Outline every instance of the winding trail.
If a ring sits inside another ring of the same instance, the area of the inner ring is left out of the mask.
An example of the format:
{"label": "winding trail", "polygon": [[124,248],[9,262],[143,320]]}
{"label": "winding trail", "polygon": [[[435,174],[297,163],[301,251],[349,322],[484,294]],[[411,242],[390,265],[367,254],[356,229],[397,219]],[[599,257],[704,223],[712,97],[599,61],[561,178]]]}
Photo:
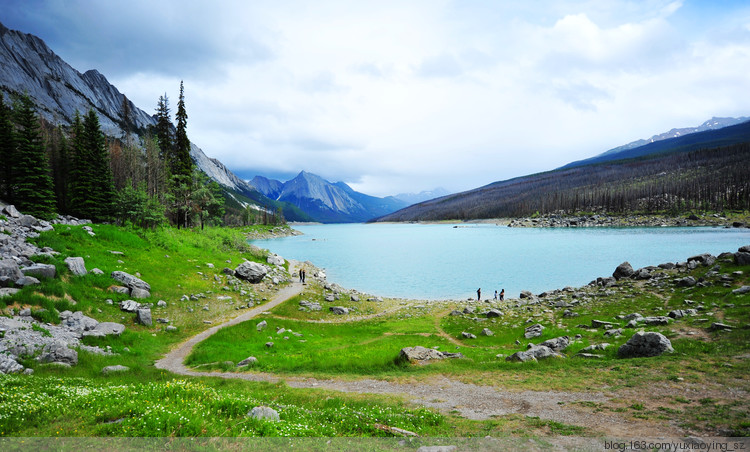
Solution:
{"label": "winding trail", "polygon": [[456,412],[467,419],[482,420],[504,415],[517,414],[586,427],[588,431],[615,437],[631,437],[636,433],[642,437],[679,436],[685,432],[674,426],[621,416],[617,413],[596,411],[586,406],[592,404],[605,404],[618,395],[599,392],[531,391],[514,392],[495,387],[463,383],[441,375],[419,383],[400,383],[371,379],[347,380],[291,377],[259,372],[206,372],[193,370],[184,365],[184,361],[196,345],[223,328],[241,323],[275,307],[303,291],[303,285],[296,281],[280,290],[272,300],[265,304],[255,307],[224,323],[212,327],[190,338],[177,346],[154,364],[157,368],[190,377],[213,377],[254,381],[276,382],[283,381],[291,387],[334,390],[343,392],[385,394],[403,397],[416,404],[437,409],[444,412]]}

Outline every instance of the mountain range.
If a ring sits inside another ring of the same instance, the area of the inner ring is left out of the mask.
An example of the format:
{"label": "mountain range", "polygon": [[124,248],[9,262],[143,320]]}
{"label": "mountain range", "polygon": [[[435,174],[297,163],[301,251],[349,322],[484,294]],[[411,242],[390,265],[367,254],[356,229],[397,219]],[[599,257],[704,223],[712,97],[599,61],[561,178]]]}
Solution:
{"label": "mountain range", "polygon": [[[0,22],[0,93],[8,98],[27,93],[34,102],[41,117],[53,124],[70,125],[77,111],[83,114],[92,108],[98,113],[103,134],[116,138],[123,138],[125,134],[123,125],[128,124],[131,136],[137,140],[156,124],[156,119],[132,103],[98,71],[92,70],[81,73],[69,65],[57,55],[38,37],[7,28]],[[195,143],[191,143],[191,156],[198,168],[223,187],[229,206],[240,208],[247,206],[274,211],[281,208],[286,219],[293,221],[342,222],[361,222],[392,212],[409,204],[393,197],[379,198],[356,192],[343,182],[331,183],[313,174],[305,172],[285,183],[258,177],[251,183],[240,178],[218,160],[207,156]],[[125,110],[130,112],[128,119],[122,116]],[[127,103],[127,109],[123,108],[123,103]]]}

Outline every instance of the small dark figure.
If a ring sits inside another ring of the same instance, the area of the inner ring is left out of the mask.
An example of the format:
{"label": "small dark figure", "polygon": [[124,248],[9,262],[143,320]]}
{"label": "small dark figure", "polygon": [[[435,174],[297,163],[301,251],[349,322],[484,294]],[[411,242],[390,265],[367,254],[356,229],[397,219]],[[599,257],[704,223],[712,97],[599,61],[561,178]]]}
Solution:
{"label": "small dark figure", "polygon": [[302,283],[303,281],[304,270],[302,269],[300,269],[299,272],[299,282]]}
{"label": "small dark figure", "polygon": [[481,289],[480,287],[477,291],[477,300],[480,301],[481,299]]}
{"label": "small dark figure", "polygon": [[306,271],[304,268],[302,271],[302,283],[305,284],[306,276]]}
{"label": "small dark figure", "polygon": [[499,300],[502,301],[504,300],[504,289],[502,289],[499,296]]}
{"label": "small dark figure", "polygon": [[498,294],[497,290],[495,290],[494,295],[494,300],[497,300],[498,298]]}

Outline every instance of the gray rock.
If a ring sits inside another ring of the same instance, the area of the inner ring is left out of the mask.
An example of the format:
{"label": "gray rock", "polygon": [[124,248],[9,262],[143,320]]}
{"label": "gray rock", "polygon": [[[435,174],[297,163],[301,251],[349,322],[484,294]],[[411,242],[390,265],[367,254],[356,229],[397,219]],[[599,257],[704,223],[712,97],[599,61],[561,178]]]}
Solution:
{"label": "gray rock", "polygon": [[486,313],[486,317],[489,318],[496,318],[502,316],[502,311],[495,309],[491,309]]}
{"label": "gray rock", "polygon": [[335,301],[335,297],[334,294],[329,294],[325,295],[325,301],[330,302],[331,302]]}
{"label": "gray rock", "polygon": [[125,295],[129,295],[130,293],[130,289],[124,286],[110,286],[109,289],[111,292]]}
{"label": "gray rock", "polygon": [[517,352],[507,357],[505,361],[514,362],[521,362],[536,361],[542,359],[553,358],[564,358],[564,356],[545,346],[540,346],[529,344],[529,348],[525,351]]}
{"label": "gray rock", "polygon": [[237,364],[237,368],[238,367],[257,364],[258,361],[256,357],[251,356],[241,361]]}
{"label": "gray rock", "polygon": [[22,273],[27,276],[32,276],[48,278],[54,278],[56,274],[56,269],[54,265],[48,264],[35,264],[21,269]]}
{"label": "gray rock", "polygon": [[605,337],[618,337],[622,335],[623,331],[620,327],[615,329],[610,329],[605,331],[603,335]]}
{"label": "gray rock", "polygon": [[468,339],[476,339],[476,335],[473,334],[468,332],[462,332],[462,337]]}
{"label": "gray rock", "polygon": [[[735,263],[741,266],[750,265],[750,251],[740,251],[734,254]],[[747,247],[743,247],[742,249]]]}
{"label": "gray rock", "polygon": [[86,316],[80,311],[76,311],[68,316],[64,320],[60,323],[65,326],[72,330],[83,332],[95,329],[99,323],[98,321],[90,317]]}
{"label": "gray rock", "polygon": [[581,352],[587,352],[603,350],[607,349],[612,344],[606,343],[603,343],[599,344],[593,344],[586,347],[585,347],[579,351]]}
{"label": "gray rock", "polygon": [[120,302],[119,301],[119,306],[122,311],[129,312],[135,312],[139,309],[141,305],[137,302],[133,300],[124,300]]}
{"label": "gray rock", "polygon": [[646,324],[647,325],[668,325],[671,319],[669,317],[663,316],[651,316],[647,317],[644,317],[641,321],[641,322]]}
{"label": "gray rock", "polygon": [[83,257],[67,257],[64,261],[71,273],[76,276],[82,276],[88,273],[85,267],[85,263]]}
{"label": "gray rock", "polygon": [[261,282],[268,272],[268,268],[264,265],[247,261],[249,262],[244,262],[234,269],[234,273],[236,277],[254,284]]}
{"label": "gray rock", "polygon": [[570,344],[570,338],[567,336],[563,336],[551,339],[550,339],[543,342],[538,345],[547,347],[553,350],[553,351],[560,352],[566,349]]}
{"label": "gray rock", "polygon": [[119,323],[111,322],[101,322],[96,325],[93,329],[86,331],[83,334],[84,337],[88,336],[95,337],[116,336],[120,336],[125,329],[125,325]]}
{"label": "gray rock", "polygon": [[16,280],[15,284],[22,287],[40,284],[40,280],[32,276],[24,276]]}
{"label": "gray rock", "polygon": [[19,218],[22,214],[16,209],[14,205],[8,205],[3,209],[3,213],[12,218]]}
{"label": "gray rock", "polygon": [[256,325],[256,329],[257,331],[261,331],[267,327],[267,322],[264,320],[263,320]]}
{"label": "gray rock", "polygon": [[356,302],[360,301],[359,295],[353,294],[351,295],[350,296],[350,300]]}
{"label": "gray rock", "polygon": [[24,367],[16,361],[14,355],[8,355],[4,353],[0,353],[0,373],[5,374],[18,373],[23,371]]}
{"label": "gray rock", "polygon": [[675,282],[678,286],[683,287],[692,287],[696,285],[697,283],[696,279],[692,276],[686,276],[688,277],[681,278],[676,280]]}
{"label": "gray rock", "polygon": [[166,301],[162,300],[160,300],[157,302],[157,306],[160,307],[166,307],[167,305]]}
{"label": "gray rock", "polygon": [[748,293],[750,292],[750,286],[743,286],[737,289],[733,290],[732,289],[732,294],[739,295],[743,294]]}
{"label": "gray rock", "polygon": [[544,327],[540,324],[535,324],[525,329],[524,337],[528,339],[541,336],[544,329]]}
{"label": "gray rock", "polygon": [[706,253],[707,254],[703,254],[690,257],[687,260],[688,263],[693,262],[697,262],[704,266],[709,266],[714,264],[716,260],[716,257],[710,254]]}
{"label": "gray rock", "polygon": [[299,304],[299,305],[308,309],[312,311],[321,311],[322,307],[319,303],[315,302],[311,302],[306,300],[301,300]]}
{"label": "gray rock", "polygon": [[90,272],[96,275],[103,275],[104,273],[101,269],[97,268],[93,268]]}
{"label": "gray rock", "polygon": [[0,288],[0,298],[13,295],[20,291],[20,289],[16,288]]}
{"label": "gray rock", "polygon": [[279,266],[283,266],[285,262],[284,258],[275,254],[270,254],[267,258],[267,263],[273,265]]}
{"label": "gray rock", "polygon": [[136,287],[135,287],[131,289],[130,290],[130,296],[139,299],[149,298],[151,295],[149,291],[147,290]]}
{"label": "gray rock", "polygon": [[166,331],[170,332],[177,331],[178,328],[174,326],[170,325],[166,327]]}
{"label": "gray rock", "polygon": [[120,365],[115,365],[111,366],[107,366],[103,368],[102,369],[102,373],[103,375],[107,375],[111,373],[115,373],[124,372],[130,370],[130,368],[126,366]]}
{"label": "gray rock", "polygon": [[76,365],[78,361],[78,355],[76,351],[68,347],[66,343],[60,342],[54,342],[45,346],[38,358],[38,361],[42,363],[61,363],[69,365]]}
{"label": "gray rock", "polygon": [[603,355],[595,354],[584,352],[579,352],[574,356],[578,357],[590,359],[601,359],[605,357]]}
{"label": "gray rock", "polygon": [[279,413],[275,410],[269,407],[265,406],[255,406],[247,415],[247,417],[266,420],[271,421],[279,421],[280,419]]}
{"label": "gray rock", "polygon": [[408,361],[409,362],[414,362],[445,359],[445,357],[442,352],[437,350],[420,346],[413,347],[408,347],[400,349],[399,359]]}
{"label": "gray rock", "polygon": [[625,278],[630,278],[635,272],[632,267],[630,263],[626,261],[619,265],[614,271],[612,276],[617,280]]}
{"label": "gray rock", "polygon": [[658,356],[667,352],[674,352],[670,340],[660,333],[656,332],[637,332],[623,345],[618,350],[618,356],[626,358],[633,357],[651,357]]}
{"label": "gray rock", "polygon": [[452,310],[449,315],[452,316],[463,316],[464,314],[463,312],[456,310]]}
{"label": "gray rock", "polygon": [[148,308],[139,308],[136,312],[136,322],[141,324],[145,326],[152,326],[152,319],[151,310]]}
{"label": "gray rock", "polygon": [[715,322],[708,328],[713,331],[720,330],[731,330],[734,328],[730,325],[725,324],[723,323]]}
{"label": "gray rock", "polygon": [[534,295],[530,291],[524,290],[520,292],[519,298],[521,299],[525,299],[534,298]]}
{"label": "gray rock", "polygon": [[4,259],[0,261],[0,277],[7,277],[10,281],[14,282],[23,276],[23,274],[19,268],[18,264],[15,260],[11,259]]}
{"label": "gray rock", "polygon": [[614,324],[610,322],[593,319],[592,319],[591,323],[591,327],[594,328],[606,328],[610,329],[615,326],[614,325]]}
{"label": "gray rock", "polygon": [[272,348],[274,345],[274,343],[273,342],[269,342],[265,343],[265,345],[267,348]]}
{"label": "gray rock", "polygon": [[494,332],[488,329],[489,328],[484,328],[480,333],[481,335],[486,336],[494,336]]}
{"label": "gray rock", "polygon": [[345,307],[339,306],[333,306],[329,308],[330,312],[337,315],[344,315],[349,314],[349,309]]}
{"label": "gray rock", "polygon": [[674,310],[669,312],[668,316],[671,318],[678,319],[683,317],[695,315],[697,314],[697,310],[695,309],[685,309],[683,310]]}
{"label": "gray rock", "polygon": [[111,277],[125,286],[132,290],[132,289],[136,288],[145,290],[150,292],[151,288],[149,284],[142,280],[137,277],[125,272],[121,271],[114,271],[111,273]]}

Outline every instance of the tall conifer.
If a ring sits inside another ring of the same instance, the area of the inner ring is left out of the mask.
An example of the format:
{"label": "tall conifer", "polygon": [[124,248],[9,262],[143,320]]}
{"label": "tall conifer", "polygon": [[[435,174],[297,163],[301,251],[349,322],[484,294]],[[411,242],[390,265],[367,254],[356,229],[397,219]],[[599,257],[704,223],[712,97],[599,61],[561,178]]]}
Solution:
{"label": "tall conifer", "polygon": [[172,159],[170,157],[172,153],[173,143],[172,125],[170,117],[170,112],[168,98],[166,93],[158,99],[156,114],[157,125],[156,123],[156,135],[160,150],[160,157],[168,162]]}
{"label": "tall conifer", "polygon": [[13,125],[11,118],[12,113],[10,107],[4,103],[4,96],[0,92],[0,189],[1,187],[0,195],[8,202],[13,202],[13,173],[15,158],[15,149]]}
{"label": "tall conifer", "polygon": [[17,126],[14,171],[15,199],[14,201],[22,212],[42,218],[50,218],[54,216],[55,210],[55,197],[44,145],[41,138],[39,120],[33,102],[27,94],[21,97],[14,112]]}
{"label": "tall conifer", "polygon": [[93,200],[94,209],[90,215],[93,220],[103,221],[111,218],[115,202],[115,191],[109,156],[104,136],[101,130],[99,119],[94,110],[90,109],[84,120],[84,133],[87,152],[91,159],[90,166],[90,174],[92,191],[89,195]]}
{"label": "tall conifer", "polygon": [[184,95],[184,88],[183,83],[181,80],[179,98],[176,116],[177,123],[174,155],[171,164],[172,174],[187,176],[192,174],[192,161],[190,155],[190,142],[186,133],[187,121],[188,116],[186,111]]}

